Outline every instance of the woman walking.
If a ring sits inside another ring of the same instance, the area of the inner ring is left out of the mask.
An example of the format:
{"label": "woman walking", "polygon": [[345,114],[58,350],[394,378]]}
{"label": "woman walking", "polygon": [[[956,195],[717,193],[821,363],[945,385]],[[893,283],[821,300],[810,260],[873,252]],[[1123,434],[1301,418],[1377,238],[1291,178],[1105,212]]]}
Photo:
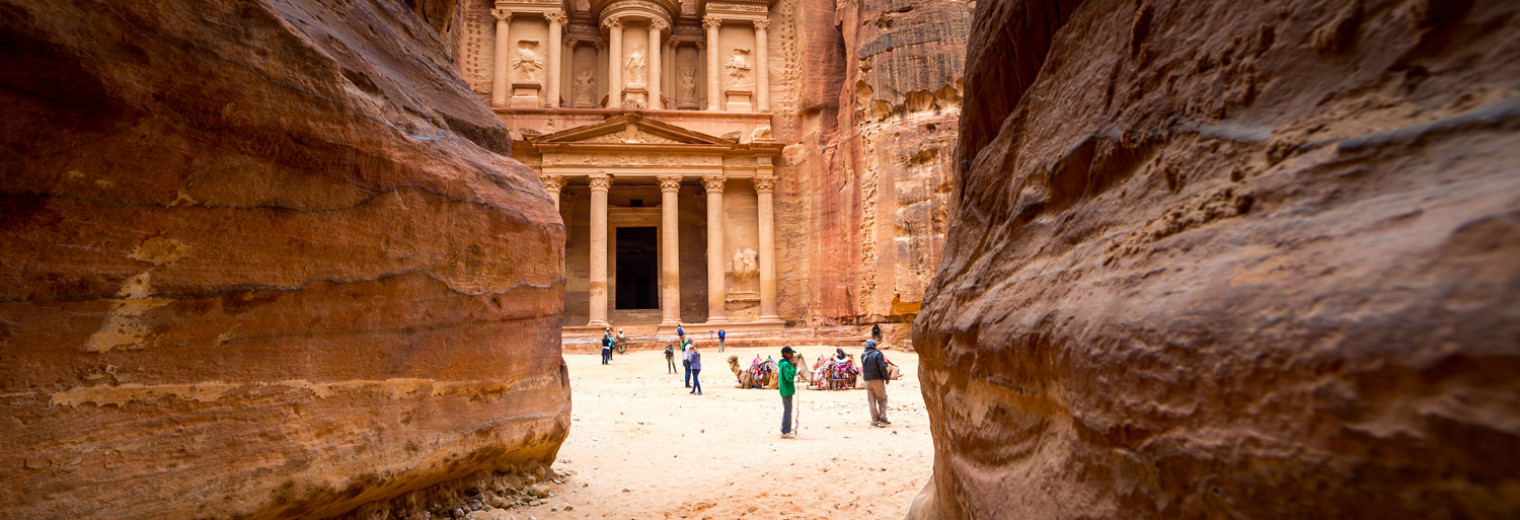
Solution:
{"label": "woman walking", "polygon": [[701,369],[701,356],[695,345],[691,345],[689,352],[690,366],[692,389],[690,393],[696,395],[702,395],[702,391],[699,380],[699,376]]}

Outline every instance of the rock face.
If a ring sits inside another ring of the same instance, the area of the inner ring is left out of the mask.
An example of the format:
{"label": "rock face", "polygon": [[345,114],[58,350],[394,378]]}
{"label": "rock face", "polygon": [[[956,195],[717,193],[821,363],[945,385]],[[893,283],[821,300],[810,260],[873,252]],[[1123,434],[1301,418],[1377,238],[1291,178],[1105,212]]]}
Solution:
{"label": "rock face", "polygon": [[[899,1],[854,0],[837,2],[830,18],[808,10],[816,1],[798,5],[799,34],[810,57],[798,64],[808,70],[794,78],[801,88],[780,93],[783,102],[796,95],[802,109],[777,116],[779,139],[803,141],[788,151],[788,168],[781,171],[782,180],[797,179],[780,198],[782,204],[797,204],[805,220],[780,223],[779,236],[806,236],[806,242],[786,244],[783,261],[783,315],[803,315],[820,324],[910,320],[917,312],[928,279],[938,265],[944,235],[952,150],[959,111],[964,47],[969,30],[972,4],[962,1],[929,0]],[[801,135],[784,131],[793,128],[802,129]],[[796,262],[806,268],[788,270]]]}
{"label": "rock face", "polygon": [[400,2],[175,0],[110,4],[81,1],[0,1],[0,44],[8,61],[0,82],[0,161],[0,429],[4,516],[36,518],[305,518],[338,515],[357,506],[489,471],[535,471],[551,462],[568,428],[569,392],[559,348],[564,228],[539,181],[510,159],[501,123],[465,88],[433,31]]}
{"label": "rock face", "polygon": [[978,4],[969,51],[952,217],[945,258],[914,329],[936,444],[935,474],[909,516],[917,518],[1515,518],[1520,507],[1520,327],[1520,91],[1520,5],[1497,1],[1276,1],[986,0]]}

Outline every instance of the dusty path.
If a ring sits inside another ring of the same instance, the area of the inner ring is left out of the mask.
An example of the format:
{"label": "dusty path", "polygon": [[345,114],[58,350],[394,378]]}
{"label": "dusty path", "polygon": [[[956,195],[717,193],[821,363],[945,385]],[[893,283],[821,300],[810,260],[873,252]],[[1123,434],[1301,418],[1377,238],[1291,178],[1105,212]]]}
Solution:
{"label": "dusty path", "polygon": [[[726,360],[732,354],[747,362],[757,354],[775,354],[779,349],[729,349],[723,353],[703,348],[703,396],[692,396],[682,387],[681,374],[666,375],[663,353],[646,351],[616,356],[611,366],[601,366],[599,355],[567,354],[574,399],[572,430],[559,455],[555,470],[571,474],[544,505],[511,511],[517,517],[557,518],[784,519],[860,518],[900,519],[931,473],[932,444],[917,378],[918,359],[914,354],[888,351],[888,358],[903,368],[904,377],[888,385],[891,428],[870,428],[864,389],[828,392],[799,389],[801,433],[798,439],[780,439],[780,397],[776,390],[738,390]],[[811,359],[833,350],[825,347],[805,347],[798,349]]]}

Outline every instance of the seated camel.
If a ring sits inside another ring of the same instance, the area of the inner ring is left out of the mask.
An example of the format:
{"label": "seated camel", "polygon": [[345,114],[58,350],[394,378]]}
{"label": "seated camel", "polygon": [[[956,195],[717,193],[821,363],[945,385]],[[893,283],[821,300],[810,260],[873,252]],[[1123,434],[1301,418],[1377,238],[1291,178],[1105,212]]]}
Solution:
{"label": "seated camel", "polygon": [[736,388],[751,388],[755,387],[754,382],[754,374],[749,370],[745,369],[741,370],[737,355],[733,355],[728,358],[728,363],[732,372],[734,373],[737,379],[737,384]]}
{"label": "seated camel", "polygon": [[819,356],[818,361],[812,366],[812,376],[809,386],[816,389],[826,389],[831,390],[856,388],[861,370],[855,363],[853,355],[848,355],[845,360],[841,361],[827,355]]}

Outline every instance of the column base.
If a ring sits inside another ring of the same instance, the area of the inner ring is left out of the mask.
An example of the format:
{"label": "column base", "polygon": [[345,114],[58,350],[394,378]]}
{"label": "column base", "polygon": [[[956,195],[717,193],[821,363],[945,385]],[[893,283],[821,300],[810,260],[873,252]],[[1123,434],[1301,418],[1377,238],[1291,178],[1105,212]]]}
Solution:
{"label": "column base", "polygon": [[730,322],[724,317],[720,317],[718,318],[709,318],[704,324],[726,324]]}
{"label": "column base", "polygon": [[780,322],[782,321],[779,315],[761,315],[757,321],[764,322]]}
{"label": "column base", "polygon": [[593,320],[588,322],[587,327],[595,327],[606,328],[610,327],[610,323],[606,321],[600,320]]}

